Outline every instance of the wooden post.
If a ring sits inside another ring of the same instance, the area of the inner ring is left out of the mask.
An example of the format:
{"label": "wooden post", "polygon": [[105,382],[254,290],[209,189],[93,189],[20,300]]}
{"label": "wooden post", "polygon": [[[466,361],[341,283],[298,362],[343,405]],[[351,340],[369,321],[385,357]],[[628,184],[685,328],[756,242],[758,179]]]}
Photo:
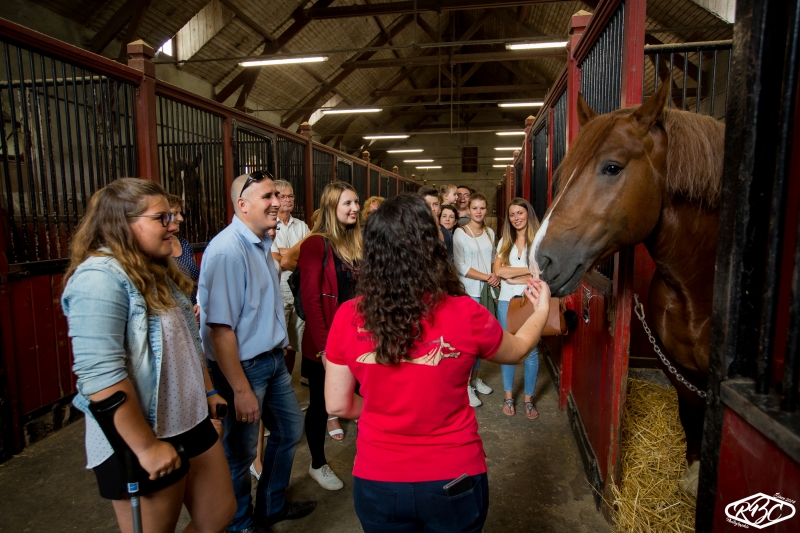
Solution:
{"label": "wooden post", "polygon": [[370,155],[369,151],[362,151],[361,158],[367,163],[366,170],[366,185],[367,197],[373,196],[377,195],[377,191],[371,191],[370,166]]}
{"label": "wooden post", "polygon": [[533,141],[532,127],[535,121],[535,116],[531,115],[526,118],[525,123],[525,129],[526,133],[524,147],[523,175],[522,184],[522,190],[517,194],[530,202],[532,200],[533,192],[532,160],[532,139]]}
{"label": "wooden post", "polygon": [[127,53],[131,56],[128,62],[128,66],[143,72],[142,80],[135,91],[135,117],[138,167],[138,172],[141,178],[160,182],[159,172],[156,117],[155,66],[152,62],[155,50],[143,41],[138,40],[127,45]]}
{"label": "wooden post", "polygon": [[305,203],[306,216],[309,221],[314,211],[313,167],[313,144],[311,138],[311,125],[307,122],[302,122],[299,127],[299,131],[302,136],[306,138],[306,144],[304,148],[305,155],[304,160]]}

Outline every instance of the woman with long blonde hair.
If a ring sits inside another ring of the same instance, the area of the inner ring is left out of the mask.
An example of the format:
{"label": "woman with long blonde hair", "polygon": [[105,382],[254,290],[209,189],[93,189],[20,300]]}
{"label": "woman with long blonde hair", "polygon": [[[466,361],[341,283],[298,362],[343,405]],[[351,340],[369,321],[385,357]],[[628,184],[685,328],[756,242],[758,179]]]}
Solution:
{"label": "woman with long blonde hair", "polygon": [[328,466],[324,449],[326,427],[332,438],[342,441],[344,434],[337,417],[328,418],[324,395],[325,368],[326,362],[325,351],[328,334],[335,315],[340,305],[354,297],[359,265],[362,257],[362,237],[359,213],[360,209],[358,196],[353,187],[344,182],[333,182],[326,186],[320,199],[320,213],[311,232],[301,244],[297,266],[300,270],[300,278],[302,307],[306,316],[306,325],[302,342],[302,371],[309,381],[310,401],[305,420],[305,429],[312,460],[309,470],[311,477],[327,490],[339,490],[344,484]]}
{"label": "woman with long blonde hair", "polygon": [[[523,297],[523,291],[531,275],[529,261],[529,252],[539,225],[538,219],[530,203],[522,198],[514,198],[508,205],[502,231],[502,237],[497,246],[497,254],[494,264],[494,272],[502,280],[497,312],[497,316],[503,328],[507,329],[506,320],[511,299]],[[538,418],[538,413],[533,404],[533,396],[538,373],[538,348],[534,347],[524,361],[524,402],[527,418],[532,419]],[[503,407],[503,413],[511,417],[515,414],[513,395],[513,384],[516,365],[502,365],[502,371],[505,395]]]}
{"label": "woman with long blonde hair", "polygon": [[[221,442],[209,415],[226,402],[215,391],[204,363],[197,324],[189,298],[193,283],[174,263],[171,236],[177,229],[163,188],[158,183],[136,178],[118,179],[94,194],[70,246],[70,259],[61,303],[69,326],[79,391],[73,402],[86,416],[86,441],[87,467],[94,470],[101,496],[112,501],[121,531],[132,532],[131,507],[126,495],[124,468],[88,408],[90,401],[101,401],[122,390],[127,396],[114,417],[116,428],[149,477],[139,481],[144,530],[152,532],[174,532],[184,503],[193,519],[185,531],[223,531],[236,510],[231,479]],[[190,462],[182,461],[176,450],[182,446]]]}

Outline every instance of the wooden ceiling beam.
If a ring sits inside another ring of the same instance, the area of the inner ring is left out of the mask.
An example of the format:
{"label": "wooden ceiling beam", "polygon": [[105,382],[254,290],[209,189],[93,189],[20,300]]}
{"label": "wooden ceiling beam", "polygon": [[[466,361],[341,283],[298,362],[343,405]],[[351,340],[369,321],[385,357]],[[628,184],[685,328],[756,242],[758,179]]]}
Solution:
{"label": "wooden ceiling beam", "polygon": [[130,20],[122,44],[117,60],[122,63],[127,64],[126,60],[128,56],[127,49],[127,45],[135,40],[138,33],[147,10],[152,0],[143,0],[138,6]]}
{"label": "wooden ceiling beam", "polygon": [[[499,52],[461,54],[453,54],[452,59],[452,64],[506,61],[515,61],[535,59],[545,57],[567,58],[566,49],[535,49],[533,50],[524,50]],[[439,59],[435,56],[414,56],[405,58],[376,60],[354,60],[343,63],[342,68],[348,69],[397,67],[410,65],[419,66],[435,66],[439,64]]]}
{"label": "wooden ceiling beam", "polygon": [[416,12],[434,11],[439,12],[457,11],[487,8],[501,8],[542,3],[549,3],[562,2],[566,0],[418,0],[414,1],[408,0],[370,5],[354,5],[325,8],[312,7],[303,11],[303,16],[309,20],[318,19],[353,18],[367,16],[408,14]]}
{"label": "wooden ceiling beam", "polygon": [[127,0],[109,19],[97,33],[91,39],[88,46],[88,50],[94,53],[99,54],[116,38],[128,22],[144,4],[149,5],[150,0]]}
{"label": "wooden ceiling beam", "polygon": [[[458,90],[462,94],[488,94],[505,93],[536,92],[541,93],[542,97],[549,86],[545,84],[526,84],[524,85],[501,85],[489,86],[463,87]],[[419,96],[436,96],[440,89],[435,88],[403,90],[393,90],[385,91],[377,90],[370,93],[374,97],[396,97]]]}

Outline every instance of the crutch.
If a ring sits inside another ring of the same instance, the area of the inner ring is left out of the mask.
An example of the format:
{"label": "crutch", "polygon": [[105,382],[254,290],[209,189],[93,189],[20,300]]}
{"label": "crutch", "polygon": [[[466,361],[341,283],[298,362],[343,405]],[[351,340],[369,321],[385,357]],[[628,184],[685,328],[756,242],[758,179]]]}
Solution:
{"label": "crutch", "polygon": [[127,396],[124,391],[117,391],[106,399],[96,402],[90,402],[89,408],[116,454],[123,463],[126,475],[127,490],[130,500],[132,512],[133,528],[134,533],[143,533],[140,503],[138,494],[139,488],[139,481],[143,477],[148,477],[146,472],[141,466],[138,459],[118,432],[114,423],[114,415],[116,411],[125,401]]}

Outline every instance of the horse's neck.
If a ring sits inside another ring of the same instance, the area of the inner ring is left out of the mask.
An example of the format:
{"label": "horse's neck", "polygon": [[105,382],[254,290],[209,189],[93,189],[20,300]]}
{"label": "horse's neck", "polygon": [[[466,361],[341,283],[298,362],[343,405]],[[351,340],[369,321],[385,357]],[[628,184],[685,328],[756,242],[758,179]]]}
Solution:
{"label": "horse's neck", "polygon": [[719,215],[717,210],[705,210],[695,203],[669,199],[664,202],[659,222],[651,235],[645,240],[645,244],[665,283],[675,290],[689,297],[696,291],[703,293],[712,291]]}

